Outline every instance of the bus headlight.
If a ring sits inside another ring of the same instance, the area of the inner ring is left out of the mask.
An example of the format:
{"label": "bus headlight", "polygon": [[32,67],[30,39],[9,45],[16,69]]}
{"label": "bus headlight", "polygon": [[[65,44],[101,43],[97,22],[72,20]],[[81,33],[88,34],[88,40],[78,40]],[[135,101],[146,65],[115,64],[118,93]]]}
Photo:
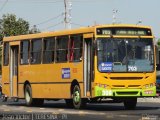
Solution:
{"label": "bus headlight", "polygon": [[155,85],[152,83],[151,82],[150,87],[153,87]]}
{"label": "bus headlight", "polygon": [[104,88],[107,88],[107,85],[105,83]]}
{"label": "bus headlight", "polygon": [[149,88],[154,87],[155,84],[153,83],[149,84],[147,84],[146,83],[145,88]]}
{"label": "bus headlight", "polygon": [[146,83],[145,88],[149,88],[149,85],[147,84]]}

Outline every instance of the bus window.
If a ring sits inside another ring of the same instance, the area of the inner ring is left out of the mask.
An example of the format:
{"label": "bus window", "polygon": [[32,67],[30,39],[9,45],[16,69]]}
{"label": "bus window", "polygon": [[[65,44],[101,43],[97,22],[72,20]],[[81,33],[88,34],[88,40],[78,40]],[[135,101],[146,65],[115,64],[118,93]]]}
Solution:
{"label": "bus window", "polygon": [[4,54],[3,59],[4,66],[8,66],[9,62],[9,44],[10,43],[6,42],[4,44],[4,51],[3,56]]}
{"label": "bus window", "polygon": [[75,36],[71,36],[71,37],[70,41],[71,39],[70,44],[70,61],[81,61],[82,59],[82,48],[83,40],[83,36],[79,35]]}
{"label": "bus window", "polygon": [[56,47],[56,62],[67,62],[68,48],[68,43],[69,39],[68,36],[65,36],[61,37],[57,37],[57,41],[56,44],[57,42]]}
{"label": "bus window", "polygon": [[21,49],[21,58],[20,61],[21,59],[20,63],[23,64],[28,64],[29,62],[29,48],[30,44],[29,46],[29,40],[26,40],[21,42],[21,47],[20,45]]}
{"label": "bus window", "polygon": [[32,60],[30,60],[32,64],[40,64],[41,62],[41,56],[42,44],[42,40],[40,39],[34,39],[36,40],[32,40],[31,45],[31,58],[30,59]]}
{"label": "bus window", "polygon": [[55,42],[55,38],[44,38],[44,42],[43,46],[44,44],[43,49],[44,47],[43,54],[43,63],[52,63],[54,60],[54,54]]}

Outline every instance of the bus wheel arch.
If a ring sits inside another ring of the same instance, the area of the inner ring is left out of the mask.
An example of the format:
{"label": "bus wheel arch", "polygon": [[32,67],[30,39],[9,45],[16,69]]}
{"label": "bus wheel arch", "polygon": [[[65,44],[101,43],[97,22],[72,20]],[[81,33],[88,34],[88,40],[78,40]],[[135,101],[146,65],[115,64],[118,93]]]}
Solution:
{"label": "bus wheel arch", "polygon": [[24,95],[25,93],[25,89],[26,85],[30,85],[31,86],[29,81],[27,79],[24,83],[23,89],[24,91]]}
{"label": "bus wheel arch", "polygon": [[26,81],[24,84],[24,96],[26,103],[27,106],[42,106],[44,102],[44,99],[40,98],[33,98],[32,93],[33,93],[31,85],[29,82],[30,81]]}
{"label": "bus wheel arch", "polygon": [[80,88],[80,86],[77,80],[75,79],[74,79],[71,84],[70,90],[70,94],[72,98],[74,86],[78,85]]}
{"label": "bus wheel arch", "polygon": [[74,108],[73,101],[73,92],[74,86],[78,85],[79,87],[79,84],[77,80],[75,79],[71,82],[70,89],[70,99],[65,99],[65,100],[67,107],[72,108]]}
{"label": "bus wheel arch", "polygon": [[72,84],[71,85],[71,94],[73,107],[76,109],[84,108],[86,105],[86,99],[83,99],[81,95],[81,89],[79,84],[77,80],[73,80]]}

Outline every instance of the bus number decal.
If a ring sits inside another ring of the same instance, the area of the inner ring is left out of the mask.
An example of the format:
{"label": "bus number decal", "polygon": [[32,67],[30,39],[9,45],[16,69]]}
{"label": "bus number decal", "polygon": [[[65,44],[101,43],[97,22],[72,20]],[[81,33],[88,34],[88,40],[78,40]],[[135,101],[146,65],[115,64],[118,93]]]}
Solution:
{"label": "bus number decal", "polygon": [[112,91],[110,90],[102,90],[102,96],[112,96]]}
{"label": "bus number decal", "polygon": [[137,71],[137,67],[135,66],[128,66],[128,71]]}
{"label": "bus number decal", "polygon": [[62,79],[69,79],[70,77],[70,68],[62,68]]}

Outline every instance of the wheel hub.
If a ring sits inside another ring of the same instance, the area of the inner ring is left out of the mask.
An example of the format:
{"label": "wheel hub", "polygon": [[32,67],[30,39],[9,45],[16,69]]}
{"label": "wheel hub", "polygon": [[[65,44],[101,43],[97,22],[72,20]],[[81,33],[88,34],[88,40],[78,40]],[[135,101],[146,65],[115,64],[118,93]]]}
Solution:
{"label": "wheel hub", "polygon": [[26,101],[29,102],[30,100],[30,96],[28,92],[26,92]]}
{"label": "wheel hub", "polygon": [[74,94],[74,99],[75,103],[79,103],[80,101],[80,96],[79,91],[76,91]]}

